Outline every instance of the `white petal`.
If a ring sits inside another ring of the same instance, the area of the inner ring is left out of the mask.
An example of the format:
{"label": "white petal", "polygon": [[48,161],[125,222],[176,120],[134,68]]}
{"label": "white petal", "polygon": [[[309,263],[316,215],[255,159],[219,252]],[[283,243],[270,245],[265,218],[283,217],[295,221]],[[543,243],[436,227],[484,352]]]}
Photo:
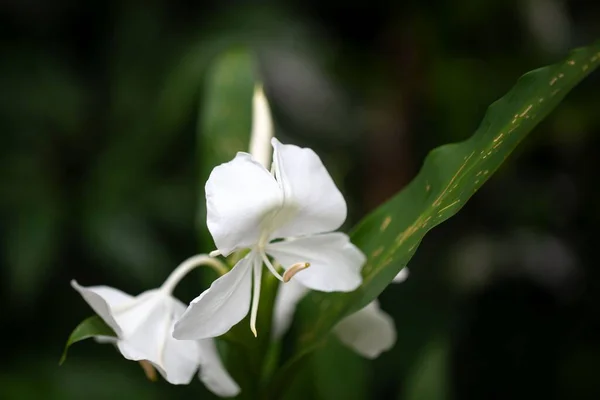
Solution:
{"label": "white petal", "polygon": [[273,329],[273,335],[275,339],[281,338],[289,328],[298,303],[309,290],[308,288],[299,283],[294,279],[288,282],[280,284],[275,302]]}
{"label": "white petal", "polygon": [[115,343],[123,356],[127,359],[137,361],[146,360],[150,362],[169,383],[176,384],[186,384],[190,382],[198,368],[198,346],[196,342],[190,341],[177,341],[172,337],[171,332],[176,318],[182,315],[185,309],[185,305],[160,290],[150,290],[135,297],[126,294],[116,289],[104,286],[82,287],[72,280],[72,286],[79,291],[90,305],[115,331],[119,336],[118,340],[104,336],[99,336],[95,339],[101,343]]}
{"label": "white petal", "polygon": [[312,234],[332,231],[338,229],[346,219],[347,210],[345,200],[318,156],[313,150],[292,145],[283,145],[277,139],[273,138],[275,176],[284,192],[284,204],[285,214],[294,214],[294,219],[286,218],[285,224],[275,231],[271,238],[279,238]]}
{"label": "white petal", "polygon": [[271,174],[248,154],[239,152],[233,160],[214,168],[206,184],[207,218],[208,228],[220,253],[225,256],[238,249],[251,247],[258,242],[266,220],[270,220],[271,214],[282,206],[282,193],[277,183]]}
{"label": "white petal", "polygon": [[155,293],[154,298],[147,301],[156,301],[157,303],[151,314],[146,314],[142,323],[133,334],[118,342],[118,347],[125,358],[136,361],[145,360],[149,361],[170,384],[189,384],[198,368],[199,347],[195,341],[180,341],[172,338],[172,330],[176,319],[184,313],[185,305],[177,300],[163,293]]}
{"label": "white petal", "polygon": [[254,159],[266,168],[268,168],[271,160],[271,153],[272,153],[270,141],[273,136],[273,125],[268,103],[261,85],[256,85],[254,91],[253,99],[252,128],[250,142],[250,153]]}
{"label": "white petal", "polygon": [[240,388],[226,370],[222,363],[213,339],[206,339],[197,341],[199,348],[199,365],[200,363],[199,377],[206,387],[215,394],[221,397],[233,397],[240,393]]}
{"label": "white petal", "polygon": [[268,244],[266,252],[273,257],[286,269],[296,263],[310,262],[310,267],[297,273],[293,278],[303,285],[314,290],[329,292],[334,291],[353,291],[362,283],[360,271],[366,259],[363,253],[350,242],[347,235],[337,232],[292,239]]}
{"label": "white petal", "polygon": [[121,307],[134,303],[134,297],[123,292],[117,289],[105,286],[101,286],[81,287],[74,279],[71,282],[72,287],[80,293],[84,299],[90,306],[115,332],[119,336],[123,335],[122,329],[115,319],[112,310],[114,308]]}
{"label": "white petal", "polygon": [[164,376],[166,380],[173,384],[189,384],[198,369],[200,353],[200,347],[196,341],[178,340],[172,337],[172,333],[175,322],[182,316],[186,309],[186,305],[174,298],[170,298],[172,310],[168,325],[168,329],[165,333],[165,342],[162,351],[162,366],[165,372]]}
{"label": "white petal", "polygon": [[367,358],[373,359],[379,356],[383,352],[392,348],[396,340],[396,332],[393,319],[386,313],[380,309],[376,299],[364,308],[353,314],[345,318],[337,324],[333,331],[342,342],[359,354]]}
{"label": "white petal", "polygon": [[250,252],[227,273],[213,282],[210,287],[198,297],[192,301],[183,315],[175,325],[173,336],[177,339],[195,340],[216,337],[225,333],[247,315],[250,308],[252,275],[252,264],[256,256],[256,252]]}
{"label": "white petal", "polygon": [[392,282],[395,283],[399,283],[403,282],[408,278],[409,274],[409,269],[406,267],[404,267],[394,278]]}

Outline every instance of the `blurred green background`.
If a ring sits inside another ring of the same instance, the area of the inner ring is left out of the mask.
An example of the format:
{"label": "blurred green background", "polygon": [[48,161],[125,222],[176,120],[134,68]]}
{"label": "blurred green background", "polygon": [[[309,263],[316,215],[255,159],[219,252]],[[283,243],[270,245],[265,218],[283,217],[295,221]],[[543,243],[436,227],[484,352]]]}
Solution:
{"label": "blurred green background", "polygon": [[[207,81],[214,58],[243,46],[254,49],[281,141],[316,148],[346,196],[350,211],[346,229],[413,179],[429,149],[470,136],[489,104],[508,91],[523,72],[560,60],[569,49],[600,38],[600,3],[592,0],[498,0],[326,2],[306,1],[98,2],[4,0],[0,6],[0,235],[2,321],[4,342],[0,358],[0,399],[125,399],[212,398],[197,379],[187,388],[148,382],[138,364],[126,361],[110,346],[86,342],[74,346],[64,367],[57,364],[65,341],[73,327],[92,312],[68,284],[74,278],[84,285],[106,284],[134,294],[160,284],[175,265],[197,251],[209,252],[214,247],[203,228],[201,187],[220,150],[229,154],[247,147],[247,137],[207,138],[203,111],[210,85]],[[600,76],[597,72],[576,88],[457,216],[430,233],[409,265],[411,276],[407,282],[389,287],[380,298],[383,308],[395,317],[399,343],[374,362],[363,360],[334,341],[312,357],[310,370],[297,386],[304,399],[600,399],[600,284],[596,250],[600,212],[597,150],[600,146]],[[205,286],[198,272],[176,292],[187,303]],[[247,123],[250,108],[231,110],[231,123]]]}

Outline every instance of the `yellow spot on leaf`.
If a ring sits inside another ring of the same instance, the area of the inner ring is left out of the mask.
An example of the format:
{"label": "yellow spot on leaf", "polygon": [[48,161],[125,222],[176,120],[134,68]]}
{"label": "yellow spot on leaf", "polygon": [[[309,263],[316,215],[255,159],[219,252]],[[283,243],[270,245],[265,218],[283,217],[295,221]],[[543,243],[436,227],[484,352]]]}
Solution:
{"label": "yellow spot on leaf", "polygon": [[523,117],[530,111],[533,106],[531,103],[520,115],[520,117]]}
{"label": "yellow spot on leaf", "polygon": [[455,180],[459,177],[462,171],[466,166],[471,157],[475,154],[474,153],[473,151],[465,160],[464,162],[456,173],[451,179],[449,183],[443,191],[434,202],[432,206],[436,207],[440,206],[442,200],[451,186],[453,185]]}
{"label": "yellow spot on leaf", "polygon": [[[447,209],[461,202],[459,198],[448,205],[439,210],[438,213],[439,214],[446,210]],[[477,180],[476,184],[478,182]]]}
{"label": "yellow spot on leaf", "polygon": [[384,249],[382,245],[381,247],[377,248],[372,254],[372,258],[378,257],[382,253]]}
{"label": "yellow spot on leaf", "polygon": [[389,216],[387,216],[382,223],[380,229],[381,232],[385,231],[390,223],[391,223],[392,218]]}
{"label": "yellow spot on leaf", "polygon": [[390,264],[393,260],[391,257],[387,259],[382,263],[382,265],[380,266],[384,267]]}

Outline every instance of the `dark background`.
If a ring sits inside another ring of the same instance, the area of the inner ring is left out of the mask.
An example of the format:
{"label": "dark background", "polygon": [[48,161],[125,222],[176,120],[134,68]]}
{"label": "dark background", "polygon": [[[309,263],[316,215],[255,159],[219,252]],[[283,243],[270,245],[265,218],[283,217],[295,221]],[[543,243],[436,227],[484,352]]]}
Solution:
{"label": "dark background", "polygon": [[[134,294],[159,285],[177,263],[196,252],[213,250],[212,242],[198,247],[196,208],[200,176],[196,139],[205,69],[215,55],[239,43],[256,47],[281,140],[317,149],[350,203],[348,227],[404,186],[415,175],[427,152],[436,146],[468,137],[476,128],[489,104],[508,91],[523,72],[560,60],[572,47],[588,44],[600,36],[600,2],[589,0],[498,0],[326,2],[211,1],[81,2],[62,0],[3,0],[0,4],[0,291],[3,345],[0,354],[0,399],[110,399],[210,398],[198,380],[186,388],[148,382],[137,364],[125,361],[113,348],[88,342],[74,346],[64,367],[57,366],[64,342],[75,325],[92,312],[68,284],[73,277],[85,285],[106,284]],[[394,316],[399,334],[396,348],[369,363],[334,343],[312,358],[316,374],[303,398],[458,399],[600,399],[600,299],[597,257],[600,193],[597,174],[600,143],[600,76],[597,72],[577,87],[458,215],[429,234],[409,266],[412,276],[402,285],[392,285],[380,298],[383,308]],[[180,296],[186,302],[200,291],[189,283]]]}

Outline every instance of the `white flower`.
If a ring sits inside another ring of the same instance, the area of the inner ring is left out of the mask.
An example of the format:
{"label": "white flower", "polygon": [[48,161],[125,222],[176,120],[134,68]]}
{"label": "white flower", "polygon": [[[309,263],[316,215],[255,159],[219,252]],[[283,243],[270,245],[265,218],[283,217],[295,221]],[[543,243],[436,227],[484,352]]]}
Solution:
{"label": "white flower", "polygon": [[[365,307],[341,320],[334,328],[333,332],[340,341],[364,357],[371,359],[378,357],[383,352],[392,348],[396,340],[396,332],[393,319],[380,309],[378,300],[374,300]],[[280,338],[290,326],[292,318],[298,303],[309,290],[305,287],[293,281],[288,284],[280,286],[276,301],[274,313],[274,339]],[[409,272],[408,268],[403,268],[394,278],[393,283],[400,283],[407,279]]]}
{"label": "white flower", "polygon": [[[237,250],[250,249],[249,253],[233,267],[231,271],[213,282],[210,288],[193,300],[181,319],[175,324],[174,337],[182,339],[200,339],[222,335],[249,313],[251,329],[256,336],[256,315],[258,308],[263,262],[278,279],[286,282],[293,278],[308,288],[321,291],[353,291],[362,283],[360,270],[366,258],[349,240],[348,236],[342,233],[327,233],[339,228],[346,218],[346,205],[345,200],[315,152],[310,149],[281,144],[276,138],[271,140],[274,149],[272,174],[249,154],[241,152],[231,161],[214,168],[206,184],[207,212],[207,224],[219,253],[225,256]],[[267,256],[277,261],[286,271],[281,277]],[[281,241],[272,241],[281,238],[288,238]]]}
{"label": "white flower", "polygon": [[145,360],[151,363],[170,384],[188,384],[200,366],[200,378],[211,391],[220,396],[229,397],[237,395],[240,391],[238,386],[223,367],[214,343],[212,339],[193,341],[180,341],[172,337],[173,324],[185,311],[185,305],[171,295],[173,288],[189,270],[203,263],[216,262],[206,256],[196,256],[187,260],[176,269],[160,288],[147,291],[135,297],[114,288],[103,286],[82,287],[75,281],[70,282],[96,313],[114,330],[118,338],[97,337],[102,342],[113,342],[126,359],[137,361]]}

